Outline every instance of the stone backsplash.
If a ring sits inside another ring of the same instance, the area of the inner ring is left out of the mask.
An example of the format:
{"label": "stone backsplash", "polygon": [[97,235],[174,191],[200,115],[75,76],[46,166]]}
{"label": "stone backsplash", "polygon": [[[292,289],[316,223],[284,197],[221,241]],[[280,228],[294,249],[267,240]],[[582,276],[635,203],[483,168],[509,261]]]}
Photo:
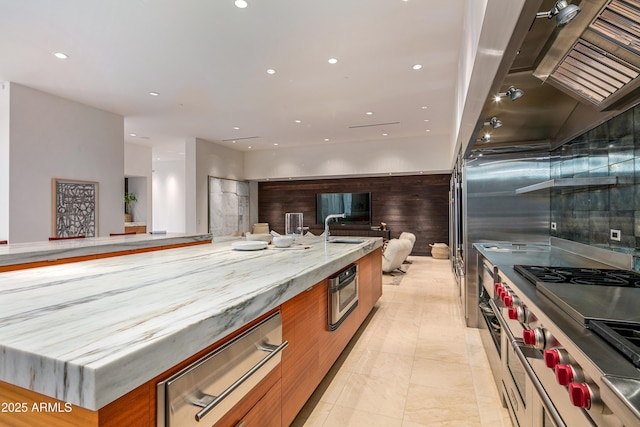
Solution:
{"label": "stone backsplash", "polygon": [[[556,230],[551,231],[552,236],[634,255],[634,269],[640,271],[640,106],[636,106],[591,130],[572,141],[551,152],[550,178],[574,178],[612,176],[618,176],[617,185],[581,187],[573,187],[551,190],[551,222],[556,222]],[[610,234],[612,229],[620,231],[620,241],[612,240]]]}

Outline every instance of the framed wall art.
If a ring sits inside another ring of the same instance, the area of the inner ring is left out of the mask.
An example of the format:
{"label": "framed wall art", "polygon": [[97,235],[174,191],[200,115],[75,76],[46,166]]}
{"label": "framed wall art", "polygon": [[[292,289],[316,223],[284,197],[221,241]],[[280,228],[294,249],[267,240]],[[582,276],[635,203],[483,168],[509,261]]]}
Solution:
{"label": "framed wall art", "polygon": [[70,180],[57,178],[52,178],[52,233],[53,237],[71,237],[75,236],[96,237],[98,232],[98,182]]}

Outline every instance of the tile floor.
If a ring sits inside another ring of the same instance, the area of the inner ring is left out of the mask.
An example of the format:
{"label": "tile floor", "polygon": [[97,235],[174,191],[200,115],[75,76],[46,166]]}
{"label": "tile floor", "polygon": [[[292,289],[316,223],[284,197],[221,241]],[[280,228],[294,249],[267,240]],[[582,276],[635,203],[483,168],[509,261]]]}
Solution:
{"label": "tile floor", "polygon": [[409,257],[412,263],[399,286],[384,285],[383,295],[373,312],[294,421],[293,426],[316,427],[418,427],[423,426],[512,427],[507,410],[501,406],[498,394],[477,329],[466,328],[460,308],[457,288],[448,260],[437,260],[430,257]]}

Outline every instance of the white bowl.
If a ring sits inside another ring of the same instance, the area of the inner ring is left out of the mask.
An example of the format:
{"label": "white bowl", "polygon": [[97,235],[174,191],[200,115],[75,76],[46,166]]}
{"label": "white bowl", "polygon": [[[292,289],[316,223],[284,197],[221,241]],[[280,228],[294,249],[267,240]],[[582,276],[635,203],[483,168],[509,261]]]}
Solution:
{"label": "white bowl", "polygon": [[272,239],[272,235],[268,233],[250,233],[248,232],[245,234],[246,240],[251,241],[263,241],[269,243],[271,243]]}
{"label": "white bowl", "polygon": [[293,237],[289,236],[274,236],[273,239],[273,244],[277,247],[281,248],[285,248],[291,246],[293,242]]}

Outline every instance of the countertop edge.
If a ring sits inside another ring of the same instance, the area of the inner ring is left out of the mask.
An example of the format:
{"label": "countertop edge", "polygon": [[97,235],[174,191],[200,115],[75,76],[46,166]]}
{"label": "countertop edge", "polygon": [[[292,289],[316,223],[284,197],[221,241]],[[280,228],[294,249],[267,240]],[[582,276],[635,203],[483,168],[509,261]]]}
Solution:
{"label": "countertop edge", "polygon": [[[104,254],[173,245],[211,241],[213,236],[209,233],[198,234],[130,235],[81,239],[66,241],[14,244],[0,249],[0,267],[38,262],[53,261],[69,258]],[[38,250],[38,246],[44,247]]]}

